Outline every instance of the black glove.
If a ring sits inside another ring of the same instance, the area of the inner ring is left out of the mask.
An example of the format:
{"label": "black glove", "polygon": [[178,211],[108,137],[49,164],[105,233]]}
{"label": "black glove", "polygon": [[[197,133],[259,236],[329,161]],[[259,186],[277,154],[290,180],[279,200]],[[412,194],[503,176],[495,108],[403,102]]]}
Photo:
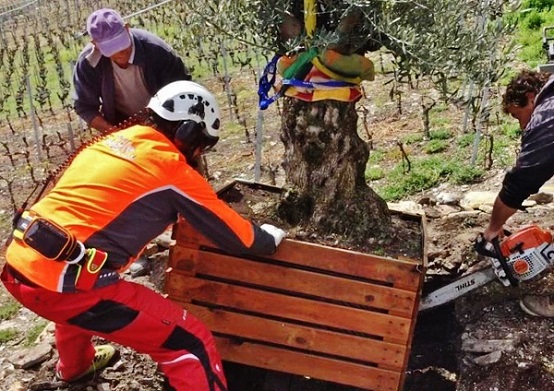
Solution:
{"label": "black glove", "polygon": [[487,241],[484,237],[483,233],[479,233],[474,242],[474,250],[479,254],[484,256],[496,258],[495,248],[494,247],[492,243]]}

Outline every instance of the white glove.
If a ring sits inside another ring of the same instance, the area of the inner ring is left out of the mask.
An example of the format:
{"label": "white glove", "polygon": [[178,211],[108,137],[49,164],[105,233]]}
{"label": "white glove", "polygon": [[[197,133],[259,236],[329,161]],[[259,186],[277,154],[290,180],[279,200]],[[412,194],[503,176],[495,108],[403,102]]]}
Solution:
{"label": "white glove", "polygon": [[278,246],[286,235],[285,231],[272,225],[268,224],[264,224],[259,227],[262,229],[266,232],[273,236],[275,241],[275,245]]}

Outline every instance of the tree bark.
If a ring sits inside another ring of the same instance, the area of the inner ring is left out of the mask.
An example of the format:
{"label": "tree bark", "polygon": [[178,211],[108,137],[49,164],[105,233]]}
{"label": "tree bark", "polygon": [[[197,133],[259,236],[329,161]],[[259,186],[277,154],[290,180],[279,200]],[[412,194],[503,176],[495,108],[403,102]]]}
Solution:
{"label": "tree bark", "polygon": [[364,243],[370,238],[381,238],[390,235],[391,219],[386,202],[375,193],[365,182],[365,170],[369,155],[369,148],[357,133],[357,115],[354,103],[329,100],[314,102],[306,102],[286,97],[284,103],[281,139],[285,146],[284,169],[286,174],[287,188],[291,189],[285,197],[279,209],[280,216],[292,224],[308,225],[321,234],[334,234],[343,235],[354,243]]}

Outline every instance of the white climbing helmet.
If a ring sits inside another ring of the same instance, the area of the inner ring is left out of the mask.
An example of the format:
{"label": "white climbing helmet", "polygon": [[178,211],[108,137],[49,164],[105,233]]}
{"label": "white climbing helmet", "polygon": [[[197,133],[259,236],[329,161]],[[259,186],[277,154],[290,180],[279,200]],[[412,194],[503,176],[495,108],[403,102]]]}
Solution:
{"label": "white climbing helmet", "polygon": [[220,118],[221,114],[215,97],[204,87],[192,81],[175,81],[161,88],[150,100],[147,107],[151,109],[162,118],[169,121],[186,121],[190,120],[207,125],[205,129],[209,136],[219,138]]}

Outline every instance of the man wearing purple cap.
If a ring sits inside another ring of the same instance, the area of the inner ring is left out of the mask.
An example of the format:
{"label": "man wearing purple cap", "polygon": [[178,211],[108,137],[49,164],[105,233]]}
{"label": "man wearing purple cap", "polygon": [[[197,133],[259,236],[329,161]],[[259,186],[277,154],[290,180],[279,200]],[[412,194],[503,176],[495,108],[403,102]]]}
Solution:
{"label": "man wearing purple cap", "polygon": [[92,40],[80,54],[74,69],[73,78],[75,92],[74,107],[79,116],[92,127],[103,133],[144,108],[156,91],[174,81],[191,79],[181,59],[168,44],[153,34],[140,29],[129,28],[119,13],[112,9],[103,8],[93,12],[87,19],[87,30]]}

